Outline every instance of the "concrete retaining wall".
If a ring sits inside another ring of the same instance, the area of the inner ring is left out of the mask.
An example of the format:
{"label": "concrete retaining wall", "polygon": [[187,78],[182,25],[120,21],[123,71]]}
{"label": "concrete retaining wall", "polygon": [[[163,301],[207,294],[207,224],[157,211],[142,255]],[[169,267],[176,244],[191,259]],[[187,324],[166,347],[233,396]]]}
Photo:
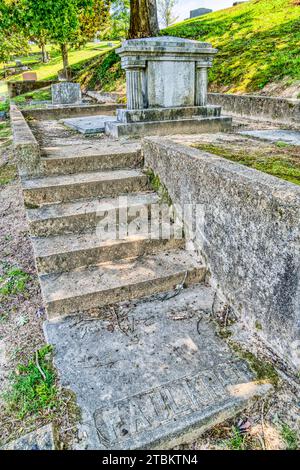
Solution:
{"label": "concrete retaining wall", "polygon": [[212,276],[212,282],[223,294],[238,316],[250,330],[255,331],[267,345],[289,364],[299,370],[300,364],[300,222],[300,187],[293,184],[213,155],[160,138],[154,137],[144,139],[143,149],[146,165],[152,168],[166,186],[174,204],[184,205],[193,203],[197,205],[199,217],[191,219],[197,226],[194,243],[209,267]]}
{"label": "concrete retaining wall", "polygon": [[24,116],[39,120],[53,120],[66,118],[87,116],[98,115],[111,115],[116,113],[116,109],[124,107],[124,105],[110,104],[97,104],[93,105],[69,105],[57,106],[45,108],[23,109],[22,112]]}
{"label": "concrete retaining wall", "polygon": [[13,133],[13,140],[14,150],[18,164],[19,173],[21,177],[31,177],[39,174],[40,158],[40,151],[38,143],[35,138],[24,117],[16,105],[11,105],[10,110],[11,125]]}
{"label": "concrete retaining wall", "polygon": [[57,83],[57,81],[23,81],[7,82],[8,92],[10,98],[13,98],[22,94],[49,86],[55,83]]}
{"label": "concrete retaining wall", "polygon": [[253,117],[265,120],[289,124],[300,124],[300,100],[296,100],[255,95],[241,95],[214,93],[208,93],[208,100],[209,104],[222,106],[223,111],[231,113],[236,116],[242,116]]}

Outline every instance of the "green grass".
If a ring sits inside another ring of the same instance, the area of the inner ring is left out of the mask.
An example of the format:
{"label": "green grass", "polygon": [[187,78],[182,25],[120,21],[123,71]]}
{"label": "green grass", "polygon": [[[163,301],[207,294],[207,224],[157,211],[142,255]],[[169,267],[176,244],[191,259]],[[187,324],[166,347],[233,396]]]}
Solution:
{"label": "green grass", "polygon": [[298,450],[299,448],[299,440],[297,432],[289,427],[287,424],[283,423],[281,427],[281,435],[286,445],[286,450]]}
{"label": "green grass", "polygon": [[10,125],[8,121],[3,121],[5,122],[0,122],[0,140],[9,138],[11,135],[11,129]]}
{"label": "green grass", "polygon": [[113,49],[88,67],[86,67],[78,72],[76,80],[80,82],[85,87],[91,90],[97,89],[106,92],[116,91],[125,86],[125,72],[121,67],[120,55],[119,57]]}
{"label": "green grass", "polygon": [[226,447],[230,450],[236,450],[234,451],[240,450],[244,450],[246,449],[245,440],[245,435],[244,437],[234,425],[232,428],[232,434],[230,438],[225,442]]}
{"label": "green grass", "polygon": [[5,269],[3,274],[0,277],[0,297],[6,297],[23,293],[26,291],[28,281],[30,280],[30,276],[18,267],[10,267]]}
{"label": "green grass", "polygon": [[252,153],[244,151],[235,151],[219,146],[211,144],[195,144],[194,147],[219,156],[229,160],[280,178],[295,184],[300,185],[300,165],[299,158],[296,158],[287,154],[274,154],[265,153],[262,151],[256,153],[252,152]]}
{"label": "green grass", "polygon": [[7,100],[3,101],[0,101],[0,112],[4,111],[7,112],[9,111],[9,101]]}
{"label": "green grass", "polygon": [[10,388],[3,396],[7,406],[8,413],[19,419],[23,419],[32,415],[38,415],[44,412],[54,409],[58,403],[58,392],[55,381],[56,380],[54,371],[52,367],[51,356],[52,351],[51,346],[48,345],[41,348],[27,364],[19,364],[16,370],[10,377]]}
{"label": "green grass", "polygon": [[15,165],[9,164],[4,164],[4,165],[0,167],[0,189],[2,185],[3,186],[4,186],[16,179],[17,173],[17,169]]}
{"label": "green grass", "polygon": [[25,104],[28,100],[47,101],[51,100],[51,91],[50,87],[46,87],[46,88],[41,89],[25,93],[21,95],[15,97],[13,101],[17,104],[19,105],[21,104]]}
{"label": "green grass", "polygon": [[210,79],[215,89],[226,86],[229,92],[250,92],[259,90],[270,82],[288,77],[292,83],[300,78],[300,4],[294,0],[253,0],[240,5],[176,24],[160,32],[164,34],[209,42],[219,50],[210,74]]}
{"label": "green grass", "polygon": [[[69,62],[70,66],[71,66],[80,62],[84,62],[95,57],[105,53],[111,49],[111,47],[107,46],[107,43],[95,43],[87,43],[82,49],[78,50],[69,50]],[[51,51],[51,60],[45,64],[41,62],[39,64],[33,65],[31,70],[37,73],[38,80],[46,80],[56,78],[58,71],[62,70],[63,66],[60,51],[55,49]],[[10,81],[21,80],[22,78],[22,74],[18,74],[10,77],[6,80]],[[17,58],[23,61],[29,58],[23,57]]]}

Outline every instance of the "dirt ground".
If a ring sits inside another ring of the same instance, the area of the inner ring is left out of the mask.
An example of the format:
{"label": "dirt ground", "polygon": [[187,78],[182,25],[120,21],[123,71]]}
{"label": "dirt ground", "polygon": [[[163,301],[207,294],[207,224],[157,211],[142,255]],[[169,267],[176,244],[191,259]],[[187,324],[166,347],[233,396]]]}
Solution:
{"label": "dirt ground", "polygon": [[[16,176],[11,182],[0,185],[0,277],[7,266],[19,267],[30,276],[25,291],[5,299],[0,299],[0,394],[9,387],[11,372],[16,370],[18,365],[28,362],[35,352],[45,344],[42,327],[45,316],[28,230],[20,185]],[[202,436],[198,441],[179,448],[184,449],[276,449],[299,448],[299,410],[300,402],[299,385],[291,380],[281,380],[272,396],[251,405],[241,416],[216,427]],[[56,409],[29,417],[22,420],[7,413],[5,399],[0,398],[0,446],[15,438],[47,423],[52,422],[59,431],[59,448],[72,448],[72,443],[76,437],[76,421],[77,411],[71,396],[61,389],[57,379],[57,385],[59,392],[59,404]],[[0,146],[0,168],[5,164],[14,165],[11,146]],[[237,139],[228,135],[226,145],[237,145]],[[209,142],[212,137],[207,137]],[[187,138],[184,143],[189,143]]]}
{"label": "dirt ground", "polygon": [[[9,389],[11,373],[17,370],[19,364],[26,364],[34,357],[34,353],[45,345],[45,341],[42,327],[45,315],[28,229],[20,185],[16,173],[11,182],[0,186],[0,277],[8,267],[18,267],[29,276],[24,292],[6,297],[0,297],[0,446],[45,424],[52,422],[59,430],[58,439],[61,447],[69,447],[73,436],[75,415],[77,411],[74,407],[73,398],[57,384],[58,392],[58,401],[57,408],[53,410],[46,410],[41,413],[21,419],[7,412],[6,404],[3,394]],[[0,170],[3,164],[14,165],[11,146],[0,144]]]}

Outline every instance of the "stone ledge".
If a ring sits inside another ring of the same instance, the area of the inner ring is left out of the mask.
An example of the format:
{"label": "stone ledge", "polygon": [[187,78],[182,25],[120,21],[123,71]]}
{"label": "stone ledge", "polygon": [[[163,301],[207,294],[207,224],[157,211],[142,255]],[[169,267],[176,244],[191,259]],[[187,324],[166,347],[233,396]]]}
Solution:
{"label": "stone ledge", "polygon": [[39,145],[27,123],[22,113],[15,104],[10,106],[10,116],[13,135],[13,145],[18,165],[19,173],[21,177],[31,177],[39,174],[40,160],[40,150]]}
{"label": "stone ledge", "polygon": [[117,118],[119,122],[126,123],[161,121],[169,121],[197,117],[219,117],[221,114],[221,106],[190,106],[188,107],[179,107],[157,108],[152,108],[137,110],[117,109]]}
{"label": "stone ledge", "polygon": [[39,120],[53,120],[67,118],[89,116],[101,114],[109,115],[114,114],[117,108],[121,108],[124,106],[121,104],[109,103],[103,104],[96,104],[92,105],[88,104],[76,105],[66,105],[62,106],[56,105],[50,105],[46,108],[24,109],[22,110],[23,116]]}
{"label": "stone ledge", "polygon": [[265,120],[288,124],[297,124],[300,128],[300,100],[296,100],[276,97],[255,95],[242,95],[215,93],[208,93],[208,100],[211,105],[220,105],[227,112],[229,112],[236,116],[255,117],[260,120]]}
{"label": "stone ledge", "polygon": [[15,440],[10,442],[3,447],[2,450],[49,450],[55,450],[54,438],[53,433],[52,425],[50,424],[42,427]]}
{"label": "stone ledge", "polygon": [[157,135],[161,136],[179,134],[191,134],[206,133],[228,131],[231,129],[232,119],[229,117],[217,117],[199,118],[195,117],[191,119],[184,119],[160,121],[141,122],[129,123],[128,124],[116,122],[106,122],[105,127],[105,133],[113,137],[118,138],[124,136],[150,136]]}

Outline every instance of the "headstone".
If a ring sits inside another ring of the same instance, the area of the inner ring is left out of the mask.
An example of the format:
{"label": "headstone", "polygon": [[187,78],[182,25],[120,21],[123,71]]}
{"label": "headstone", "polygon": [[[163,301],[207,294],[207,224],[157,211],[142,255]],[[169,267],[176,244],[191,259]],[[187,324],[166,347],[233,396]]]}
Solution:
{"label": "headstone", "polygon": [[[215,118],[214,125],[214,131],[223,130],[222,125],[225,121],[220,115],[220,108],[213,107],[207,105],[207,88],[208,80],[207,76],[208,68],[212,66],[212,60],[217,51],[211,44],[181,38],[164,36],[158,37],[129,40],[125,41],[117,51],[121,57],[121,64],[126,73],[127,97],[127,110],[117,110],[118,123],[108,123],[107,133],[115,137],[128,134],[143,135],[154,135],[159,131],[162,135],[178,133],[185,127],[186,131],[193,128],[197,131],[199,119],[209,119]],[[160,123],[158,127],[152,123]],[[190,126],[186,119],[190,120]]]}
{"label": "headstone", "polygon": [[37,74],[34,72],[24,72],[22,75],[24,81],[36,81],[37,79]]}
{"label": "headstone", "polygon": [[52,90],[52,104],[80,104],[82,101],[82,97],[81,93],[80,84],[64,81],[66,82],[62,82],[55,84],[53,84],[51,88]]}
{"label": "headstone", "polygon": [[190,19],[201,16],[205,15],[212,12],[214,10],[210,9],[203,8],[200,8],[190,11]]}

